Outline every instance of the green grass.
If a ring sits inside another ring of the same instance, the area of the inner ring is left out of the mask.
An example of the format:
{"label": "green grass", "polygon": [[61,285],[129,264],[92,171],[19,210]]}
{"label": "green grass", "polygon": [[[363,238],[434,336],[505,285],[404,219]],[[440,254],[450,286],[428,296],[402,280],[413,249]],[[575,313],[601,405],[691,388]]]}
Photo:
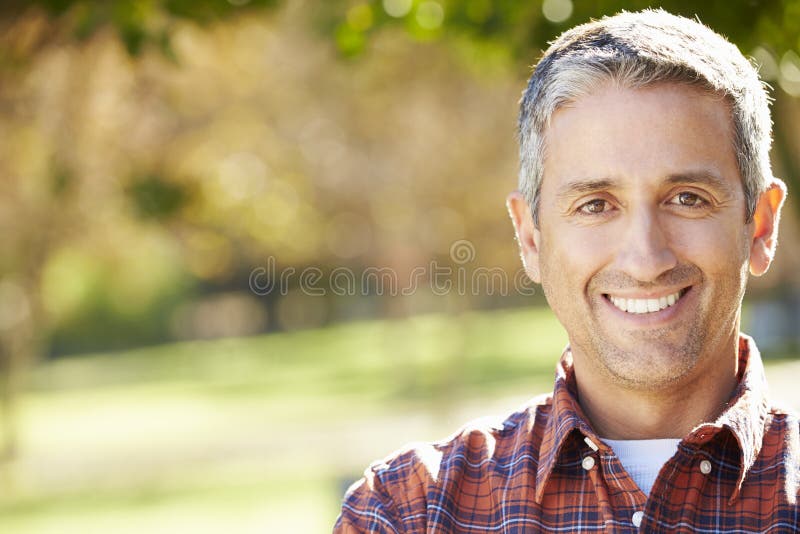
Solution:
{"label": "green grass", "polygon": [[87,355],[45,363],[33,371],[30,390],[19,402],[20,458],[0,472],[0,530],[24,534],[58,532],[329,532],[344,489],[369,462],[412,439],[442,438],[466,421],[462,406],[470,406],[470,418],[486,414],[482,399],[531,396],[551,388],[554,364],[567,339],[548,310],[533,309],[341,324],[323,329],[246,338],[184,343],[112,353]]}
{"label": "green grass", "polygon": [[340,491],[334,482],[320,477],[301,479],[271,479],[265,476],[262,482],[221,482],[167,487],[139,487],[111,492],[81,492],[58,498],[23,502],[14,507],[3,510],[2,521],[3,531],[19,534],[81,532],[139,533],[144,532],[183,532],[202,533],[225,532],[247,533],[252,532],[324,532],[330,530],[331,518],[337,513],[336,504],[330,497]]}
{"label": "green grass", "polygon": [[[69,533],[252,532],[300,533],[329,532],[345,489],[369,463],[409,441],[444,438],[471,418],[511,410],[527,397],[551,390],[555,363],[567,339],[548,309],[527,309],[344,324],[317,330],[269,335],[251,338],[183,343],[114,353],[87,355],[45,363],[33,371],[30,390],[19,402],[20,457],[0,470],[0,531],[18,534]],[[799,361],[767,362],[771,385],[796,397],[791,377],[800,372]]]}

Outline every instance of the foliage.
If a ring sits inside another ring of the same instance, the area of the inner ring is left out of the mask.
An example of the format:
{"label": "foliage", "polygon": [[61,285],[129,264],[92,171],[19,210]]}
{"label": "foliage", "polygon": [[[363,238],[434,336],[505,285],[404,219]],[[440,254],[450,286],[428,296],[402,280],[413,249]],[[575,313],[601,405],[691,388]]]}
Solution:
{"label": "foliage", "polygon": [[590,2],[566,0],[525,1],[501,0],[373,0],[358,2],[337,0],[325,4],[324,20],[336,30],[342,51],[347,54],[359,53],[375,32],[390,26],[402,27],[412,38],[424,40],[441,38],[457,34],[473,39],[497,42],[509,48],[515,56],[529,61],[535,53],[565,29],[575,24],[618,12],[660,7],[677,14],[696,18],[727,36],[746,51],[766,44],[778,55],[797,49],[800,32],[800,0],[737,0],[725,2],[698,2],[691,0],[599,0]]}
{"label": "foliage", "polygon": [[202,24],[208,24],[251,11],[274,7],[278,0],[62,0],[13,0],[4,2],[1,13],[4,18],[11,17],[35,8],[43,9],[59,28],[62,35],[84,42],[106,27],[113,27],[130,54],[137,56],[149,45],[161,50],[168,55],[172,55],[171,42],[171,32],[175,21],[189,21]]}
{"label": "foliage", "polygon": [[[312,2],[320,30],[333,37],[344,55],[360,54],[377,31],[390,27],[400,27],[412,38],[424,41],[457,36],[479,41],[489,41],[507,48],[516,57],[527,60],[568,26],[621,11],[660,7],[674,13],[697,18],[728,37],[746,51],[765,45],[777,56],[800,47],[800,0],[735,0],[727,2],[698,2],[691,0],[599,0],[590,2],[567,0],[538,0],[522,2],[515,0],[334,0]],[[148,44],[171,54],[171,32],[176,21],[184,20],[206,25],[240,14],[275,8],[281,0],[68,0],[13,0],[4,3],[0,17],[8,18],[35,7],[41,8],[62,27],[62,31],[80,41],[86,41],[107,25],[114,28],[130,54],[139,55]]]}
{"label": "foliage", "polygon": [[155,175],[149,175],[132,180],[128,188],[128,193],[139,216],[144,219],[164,220],[177,213],[189,200],[189,194],[185,188]]}

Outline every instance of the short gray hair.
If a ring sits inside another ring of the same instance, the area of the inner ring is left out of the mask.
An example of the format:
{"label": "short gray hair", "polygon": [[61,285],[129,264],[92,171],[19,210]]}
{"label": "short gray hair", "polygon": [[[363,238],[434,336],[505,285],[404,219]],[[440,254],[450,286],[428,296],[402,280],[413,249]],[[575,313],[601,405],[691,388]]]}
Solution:
{"label": "short gray hair", "polygon": [[553,42],[535,67],[521,100],[518,127],[520,151],[519,188],[532,209],[535,223],[538,227],[539,204],[545,148],[545,133],[554,112],[561,106],[589,93],[601,83],[612,81],[627,89],[667,82],[696,86],[725,98],[730,104],[734,130],[733,142],[745,196],[745,222],[751,221],[759,197],[772,175],[769,157],[772,125],[767,92],[754,67],[733,44],[701,23],[657,9],[622,13],[578,26],[566,31]]}

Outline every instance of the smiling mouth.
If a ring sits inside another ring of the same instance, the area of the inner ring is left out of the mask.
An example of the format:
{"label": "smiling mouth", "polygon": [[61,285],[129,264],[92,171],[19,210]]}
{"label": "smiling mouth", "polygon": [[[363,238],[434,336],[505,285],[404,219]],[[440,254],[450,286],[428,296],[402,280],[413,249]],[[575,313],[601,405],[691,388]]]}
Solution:
{"label": "smiling mouth", "polygon": [[669,295],[658,298],[640,299],[636,299],[617,297],[607,294],[604,295],[614,306],[624,312],[632,314],[643,314],[657,312],[670,307],[680,300],[692,286],[689,286]]}

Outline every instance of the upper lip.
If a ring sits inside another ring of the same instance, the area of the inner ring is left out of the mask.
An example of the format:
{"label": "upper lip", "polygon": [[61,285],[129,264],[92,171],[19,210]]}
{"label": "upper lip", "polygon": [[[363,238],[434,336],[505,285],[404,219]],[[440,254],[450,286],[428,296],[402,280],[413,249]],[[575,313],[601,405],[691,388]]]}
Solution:
{"label": "upper lip", "polygon": [[690,285],[667,289],[662,289],[649,291],[625,290],[617,292],[613,291],[604,292],[604,295],[617,298],[634,299],[657,299],[677,293],[682,293],[691,287]]}

